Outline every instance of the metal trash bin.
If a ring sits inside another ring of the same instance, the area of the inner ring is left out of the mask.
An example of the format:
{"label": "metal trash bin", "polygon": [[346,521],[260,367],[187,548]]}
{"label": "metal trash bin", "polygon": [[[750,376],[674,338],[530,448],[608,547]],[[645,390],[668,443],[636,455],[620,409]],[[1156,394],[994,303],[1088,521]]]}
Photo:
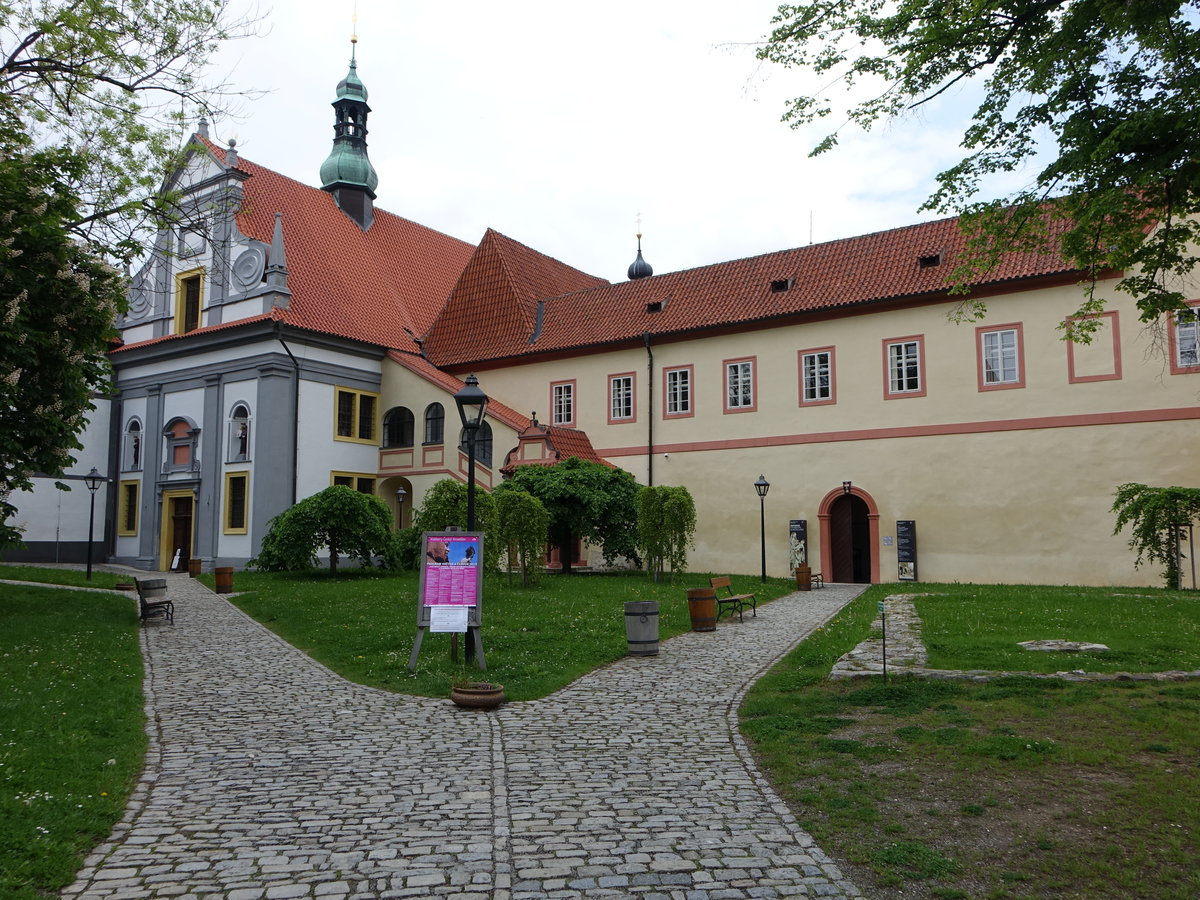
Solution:
{"label": "metal trash bin", "polygon": [[657,601],[630,601],[624,603],[628,648],[628,656],[654,656],[658,654],[659,632],[659,606]]}

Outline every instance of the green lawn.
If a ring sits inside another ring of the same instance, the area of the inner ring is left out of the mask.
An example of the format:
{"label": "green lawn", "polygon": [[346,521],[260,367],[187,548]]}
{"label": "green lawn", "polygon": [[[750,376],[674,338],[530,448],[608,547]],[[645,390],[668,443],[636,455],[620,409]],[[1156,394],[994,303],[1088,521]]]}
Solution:
{"label": "green lawn", "polygon": [[10,900],[39,899],[70,884],[86,853],[112,831],[142,767],[146,744],[141,686],[142,664],[138,644],[136,603],[128,596],[0,584],[0,606],[4,627],[0,632],[0,896]]}
{"label": "green lawn", "polygon": [[[771,779],[803,824],[873,900],[909,898],[1059,898],[1172,900],[1200,895],[1200,803],[1200,681],[1073,682],[1013,676],[985,683],[914,678],[823,680],[834,660],[869,633],[879,600],[889,593],[930,591],[938,596],[916,598],[934,667],[1044,671],[1153,671],[1200,668],[1200,595],[1164,591],[958,585],[875,586],[791,654],[751,690],[741,710],[743,727]],[[1112,656],[1032,653],[1014,648],[1015,641],[1051,637],[1102,642],[1113,648]]]}
{"label": "green lawn", "polygon": [[[424,696],[446,697],[455,678],[470,676],[502,683],[508,699],[525,700],[543,697],[597,667],[627,655],[623,602],[648,599],[659,602],[661,640],[690,629],[685,588],[708,585],[708,574],[688,573],[675,584],[652,582],[643,574],[544,576],[531,587],[509,586],[506,576],[487,576],[484,589],[482,638],[488,667],[485,675],[468,665],[460,642],[458,663],[450,660],[451,635],[427,634],[414,673],[406,670],[417,629],[417,574],[395,576],[343,573],[335,580],[321,575],[294,576],[260,573],[237,573],[234,587],[241,593],[234,602],[290,642],[353,682]],[[734,590],[757,593],[760,602],[792,592],[794,583],[783,580],[734,577]]]}

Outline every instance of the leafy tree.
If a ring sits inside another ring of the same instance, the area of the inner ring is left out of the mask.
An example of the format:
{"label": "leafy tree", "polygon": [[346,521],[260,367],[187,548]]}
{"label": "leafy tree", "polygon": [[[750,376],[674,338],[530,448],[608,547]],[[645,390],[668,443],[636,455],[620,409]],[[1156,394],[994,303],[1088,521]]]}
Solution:
{"label": "leafy tree", "polygon": [[509,483],[537,497],[550,515],[550,539],[560,550],[564,573],[569,573],[575,538],[581,538],[600,547],[606,562],[611,563],[620,555],[640,564],[636,543],[636,500],[638,485],[631,474],[619,469],[573,457],[550,466],[521,466],[516,469]]}
{"label": "leafy tree", "polygon": [[376,557],[383,557],[385,566],[396,567],[395,544],[391,527],[393,514],[380,498],[353,490],[343,485],[334,485],[297,503],[271,521],[259,555],[250,565],[268,571],[293,571],[314,568],[317,563],[317,552],[322,548],[328,548],[330,575],[336,575],[340,555],[366,566],[372,566]]}
{"label": "leafy tree", "polygon": [[530,584],[532,570],[545,551],[549,531],[550,517],[543,504],[533,495],[506,482],[499,485],[494,493],[497,523],[497,542],[507,550],[511,578],[511,568],[514,562],[520,566],[522,586]]}
{"label": "leafy tree", "polygon": [[[467,530],[467,485],[454,479],[446,478],[435,483],[425,495],[421,507],[414,511],[414,526],[418,532],[431,531],[442,531],[452,527]],[[491,494],[477,487],[475,497],[476,530],[485,533],[483,568],[493,572],[497,569],[501,548],[498,541],[493,539],[495,530],[495,505]]]}
{"label": "leafy tree", "polygon": [[637,524],[638,547],[643,553],[650,576],[658,582],[669,565],[673,581],[675,574],[687,571],[687,550],[694,545],[693,538],[696,527],[696,516],[693,498],[687,488],[682,486],[642,486],[638,493]]}
{"label": "leafy tree", "polygon": [[1112,509],[1117,515],[1114,535],[1129,524],[1132,534],[1128,545],[1137,551],[1135,566],[1140,566],[1144,560],[1165,565],[1164,582],[1168,588],[1181,589],[1181,574],[1180,561],[1183,556],[1179,546],[1180,530],[1200,518],[1200,489],[1177,487],[1158,488],[1136,483],[1125,483],[1117,489]]}
{"label": "leafy tree", "polygon": [[[1094,280],[1108,270],[1121,270],[1118,288],[1135,296],[1144,322],[1183,306],[1182,280],[1198,261],[1194,247],[1200,237],[1200,167],[1195,136],[1200,129],[1200,0],[895,0],[813,0],[780,7],[769,42],[759,50],[760,58],[810,70],[826,82],[832,75],[868,97],[847,109],[847,120],[865,128],[927,104],[974,79],[982,79],[982,97],[962,140],[967,156],[938,176],[938,187],[922,208],[963,214],[970,249],[953,273],[960,292],[1009,248],[1044,248],[1055,237],[1065,257]],[[1015,171],[1032,162],[1042,166],[1028,186],[1003,199],[979,199],[989,176]],[[784,118],[798,128],[835,111],[826,94],[793,99]],[[1060,325],[1068,338],[1087,341],[1096,320],[1067,321]],[[1102,311],[1103,304],[1090,290],[1076,316]],[[969,300],[959,312],[963,318],[982,315],[983,303]],[[836,129],[816,146],[813,155],[830,150],[838,142]]]}
{"label": "leafy tree", "polygon": [[[249,28],[248,20],[227,24],[225,4],[211,0],[0,0],[0,344],[0,518],[7,522],[15,509],[7,501],[12,491],[28,489],[35,471],[58,477],[71,465],[94,393],[106,391],[111,373],[103,355],[115,333],[111,325],[124,305],[122,278],[109,264],[127,262],[142,252],[144,228],[179,219],[174,196],[159,190],[165,172],[178,158],[183,118],[229,97],[222,87],[205,90],[199,77],[218,41]],[[0,547],[20,542],[17,530],[0,525]]]}
{"label": "leafy tree", "polygon": [[60,476],[73,460],[70,452],[81,447],[78,436],[93,405],[93,393],[107,390],[111,371],[105,353],[114,334],[113,319],[124,301],[124,278],[114,269],[74,240],[68,227],[78,208],[68,177],[83,161],[62,150],[45,150],[0,158],[0,523],[0,547],[20,544],[20,532],[9,523],[16,509],[8,500],[11,492],[30,489],[35,472]]}

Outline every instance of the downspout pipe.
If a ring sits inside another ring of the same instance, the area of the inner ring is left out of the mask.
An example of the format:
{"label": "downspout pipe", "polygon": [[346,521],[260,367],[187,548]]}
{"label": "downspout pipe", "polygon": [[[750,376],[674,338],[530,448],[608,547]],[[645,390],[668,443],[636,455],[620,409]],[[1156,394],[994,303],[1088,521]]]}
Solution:
{"label": "downspout pipe", "polygon": [[654,432],[653,428],[654,418],[654,364],[650,331],[643,332],[643,338],[647,354],[647,367],[648,371],[647,380],[648,395],[647,412],[647,425],[648,429],[647,446],[647,485],[654,486],[653,468],[654,452]]}
{"label": "downspout pipe", "polygon": [[297,503],[298,491],[299,403],[300,381],[300,365],[283,337],[281,323],[276,322],[275,327],[276,337],[289,357],[294,368],[293,400],[292,451],[292,495],[291,502],[293,506]]}

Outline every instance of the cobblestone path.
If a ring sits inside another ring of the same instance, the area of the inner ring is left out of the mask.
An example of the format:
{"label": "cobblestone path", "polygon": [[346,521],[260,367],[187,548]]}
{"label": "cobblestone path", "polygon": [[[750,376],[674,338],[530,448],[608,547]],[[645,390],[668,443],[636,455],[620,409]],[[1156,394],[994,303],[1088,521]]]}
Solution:
{"label": "cobblestone path", "polygon": [[88,858],[67,898],[224,897],[234,899],[442,897],[460,900],[596,897],[679,898],[859,897],[858,891],[802,831],[757,770],[736,728],[736,708],[745,690],[769,665],[861,591],[863,586],[835,585],[768,604],[741,624],[724,620],[716,633],[687,634],[663,643],[658,657],[621,660],[538,702],[508,704],[493,714],[458,710],[447,701],[396,695],[347,683],[185,576],[168,576],[177,622],[143,629],[151,744],[146,771],[112,837]]}

